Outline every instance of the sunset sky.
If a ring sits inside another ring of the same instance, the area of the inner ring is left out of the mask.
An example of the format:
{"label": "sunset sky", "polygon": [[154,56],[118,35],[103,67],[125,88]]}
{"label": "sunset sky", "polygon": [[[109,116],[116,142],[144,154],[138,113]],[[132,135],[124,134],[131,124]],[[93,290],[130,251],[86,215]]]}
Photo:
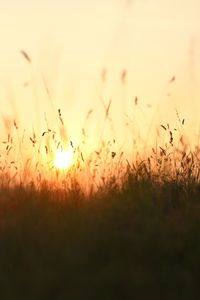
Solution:
{"label": "sunset sky", "polygon": [[[99,122],[103,108],[100,96],[106,104],[112,99],[111,110],[115,126],[126,122],[126,114],[132,114],[135,95],[139,100],[139,107],[136,122],[148,127],[153,117],[158,122],[176,122],[176,108],[181,116],[187,119],[189,128],[193,128],[194,122],[198,121],[200,108],[199,100],[200,90],[200,0],[77,0],[1,0],[0,5],[0,36],[1,40],[0,57],[0,113],[5,117],[14,117],[25,127],[32,127],[36,122],[41,131],[45,125],[43,121],[45,111],[53,124],[57,108],[61,108],[71,135],[76,136],[84,123],[84,119],[89,109],[95,109],[91,121],[94,132],[101,127]],[[30,65],[21,55],[20,50],[25,50],[33,61]],[[43,80],[44,78],[51,95],[51,102],[44,89]],[[105,83],[100,80],[103,68],[107,70]],[[123,69],[127,72],[124,84],[120,80]],[[176,79],[173,83],[168,82],[174,75]]]}

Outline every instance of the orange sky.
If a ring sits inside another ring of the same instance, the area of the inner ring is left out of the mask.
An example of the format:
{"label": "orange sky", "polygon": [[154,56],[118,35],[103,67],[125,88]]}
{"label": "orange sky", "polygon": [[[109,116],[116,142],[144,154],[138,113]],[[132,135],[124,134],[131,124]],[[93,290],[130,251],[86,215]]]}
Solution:
{"label": "orange sky", "polygon": [[[15,116],[23,126],[30,129],[34,126],[43,129],[45,125],[44,118],[44,111],[54,126],[57,107],[61,108],[70,133],[76,141],[88,110],[94,109],[89,129],[94,136],[101,131],[104,113],[100,97],[107,103],[112,99],[111,109],[115,130],[124,136],[124,130],[120,124],[124,124],[127,120],[125,114],[135,117],[134,126],[146,135],[153,119],[156,122],[171,122],[175,124],[177,120],[175,109],[179,111],[182,116],[187,119],[189,128],[194,128],[194,121],[198,121],[200,107],[198,99],[200,95],[199,87],[200,73],[200,0],[140,0],[135,1],[111,0],[36,0],[2,0],[0,4],[0,35],[1,39],[0,72],[0,105],[1,113],[5,116]],[[32,60],[32,65],[28,64],[20,54],[20,49],[26,50]],[[44,76],[50,92],[53,104],[48,99],[42,81]],[[103,68],[107,69],[106,82],[102,85],[100,75]],[[127,77],[124,86],[120,80],[121,72],[127,69]],[[139,109],[134,113],[133,100],[136,95],[139,100]],[[176,76],[175,82],[167,84],[172,76]],[[25,82],[30,85],[24,87]]]}

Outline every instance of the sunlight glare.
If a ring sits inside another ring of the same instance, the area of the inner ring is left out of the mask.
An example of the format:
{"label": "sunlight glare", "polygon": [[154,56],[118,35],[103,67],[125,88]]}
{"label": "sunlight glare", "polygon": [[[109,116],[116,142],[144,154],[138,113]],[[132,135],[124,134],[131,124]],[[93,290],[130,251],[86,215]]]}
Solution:
{"label": "sunlight glare", "polygon": [[67,150],[58,150],[56,154],[54,163],[56,168],[63,170],[68,168],[72,166],[74,162],[73,159],[73,150],[74,149],[70,148]]}

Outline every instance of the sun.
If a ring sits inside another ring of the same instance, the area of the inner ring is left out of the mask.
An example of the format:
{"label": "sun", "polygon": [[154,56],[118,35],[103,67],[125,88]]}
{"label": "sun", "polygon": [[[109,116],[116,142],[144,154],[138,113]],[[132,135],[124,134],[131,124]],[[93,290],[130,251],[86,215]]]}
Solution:
{"label": "sun", "polygon": [[55,160],[54,163],[55,167],[61,170],[63,170],[67,169],[72,166],[74,162],[73,155],[73,150],[74,149],[70,148],[67,150],[58,150],[55,156]]}

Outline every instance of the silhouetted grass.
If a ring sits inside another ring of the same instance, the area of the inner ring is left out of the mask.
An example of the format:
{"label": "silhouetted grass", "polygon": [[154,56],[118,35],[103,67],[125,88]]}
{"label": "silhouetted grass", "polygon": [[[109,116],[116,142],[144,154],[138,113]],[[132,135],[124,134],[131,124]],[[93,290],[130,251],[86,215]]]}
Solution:
{"label": "silhouetted grass", "polygon": [[199,259],[200,247],[200,188],[199,184],[192,184],[186,185],[172,181],[160,184],[147,179],[137,179],[129,172],[120,188],[114,187],[102,186],[100,190],[88,196],[84,195],[76,184],[72,189],[53,191],[44,185],[40,190],[30,187],[1,188],[0,195],[0,278],[1,299],[39,299],[43,300],[66,299],[196,299],[199,289],[200,263]]}
{"label": "silhouetted grass", "polygon": [[[7,138],[1,141],[0,158],[0,300],[75,300],[84,299],[88,300],[177,299],[183,300],[198,299],[200,289],[199,284],[200,270],[200,145],[192,148],[186,140],[183,130],[184,121],[176,110],[178,123],[176,127],[165,124],[159,124],[153,149],[147,147],[147,140],[142,141],[144,148],[137,149],[137,135],[133,134],[134,146],[132,159],[127,158],[122,147],[116,146],[116,136],[112,136],[109,141],[104,139],[105,126],[108,121],[113,133],[114,126],[110,113],[112,100],[107,101],[101,99],[104,110],[102,131],[95,137],[98,141],[96,148],[88,151],[88,138],[86,124],[94,109],[88,110],[81,132],[79,144],[75,145],[67,133],[63,116],[60,108],[56,112],[58,119],[55,128],[50,128],[45,114],[46,126],[39,135],[32,129],[32,134],[27,136],[16,120],[2,117]],[[61,172],[55,168],[55,152],[69,147],[73,150],[74,162],[70,169]],[[43,75],[43,84],[52,107],[54,107],[49,90]],[[30,66],[33,59],[22,49],[21,53]],[[121,73],[121,83],[126,84],[127,70]],[[106,70],[102,71],[102,81],[106,81]],[[133,104],[135,108],[139,105],[137,96]],[[174,82],[174,76],[169,82]],[[148,131],[150,135],[151,123]]]}

